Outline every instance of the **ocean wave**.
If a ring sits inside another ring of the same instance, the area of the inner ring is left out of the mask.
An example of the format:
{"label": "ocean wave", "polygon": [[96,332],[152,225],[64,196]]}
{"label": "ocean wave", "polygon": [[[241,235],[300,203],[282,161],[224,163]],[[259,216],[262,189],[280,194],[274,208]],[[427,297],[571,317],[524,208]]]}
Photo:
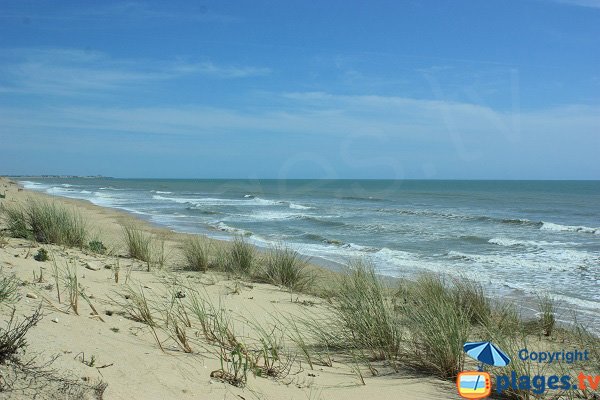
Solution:
{"label": "ocean wave", "polygon": [[469,221],[475,221],[499,223],[503,224],[520,225],[538,227],[542,226],[544,222],[538,221],[533,221],[523,218],[501,218],[489,216],[459,214],[432,210],[399,209],[387,208],[380,208],[375,210],[376,212],[389,213],[411,216],[417,216],[434,217],[446,219],[456,219]]}
{"label": "ocean wave", "polygon": [[600,234],[600,228],[594,228],[582,226],[574,226],[564,225],[548,222],[543,222],[540,228],[541,230],[563,232],[575,232],[595,234]]}
{"label": "ocean wave", "polygon": [[577,245],[576,243],[570,242],[567,243],[563,242],[534,241],[532,240],[522,240],[506,238],[493,238],[488,241],[488,243],[506,247],[522,246],[525,247],[543,247],[572,245]]}
{"label": "ocean wave", "polygon": [[216,215],[221,214],[220,212],[212,210],[209,210],[203,207],[193,206],[189,206],[185,209],[187,210],[199,213],[199,214],[210,215]]}
{"label": "ocean wave", "polygon": [[305,210],[309,209],[313,209],[315,207],[301,205],[299,204],[291,203],[290,201],[289,206],[289,208],[294,209]]}
{"label": "ocean wave", "polygon": [[174,192],[168,191],[152,190],[151,191],[151,192],[159,194],[171,194]]}
{"label": "ocean wave", "polygon": [[37,182],[27,181],[19,181],[19,185],[20,183],[25,189],[38,190],[44,190],[50,187],[49,185],[43,184]]}
{"label": "ocean wave", "polygon": [[489,239],[478,236],[472,235],[464,235],[459,237],[460,240],[470,243],[477,244],[484,244],[489,243]]}
{"label": "ocean wave", "polygon": [[372,197],[370,196],[366,197],[354,196],[343,196],[339,199],[348,200],[365,201],[369,201],[378,202],[385,201],[385,199]]}
{"label": "ocean wave", "polygon": [[218,222],[218,223],[208,225],[214,229],[221,231],[244,236],[250,236],[254,234],[250,231],[249,231],[239,228],[232,227],[222,222]]}
{"label": "ocean wave", "polygon": [[339,227],[346,226],[349,224],[343,223],[345,222],[335,220],[331,218],[328,218],[324,216],[304,215],[302,219],[321,225],[335,227]]}
{"label": "ocean wave", "polygon": [[205,198],[172,197],[157,195],[152,195],[153,199],[164,201],[171,201],[176,203],[193,205],[198,206],[208,205],[223,206],[267,206],[287,204],[286,202],[280,201],[268,200],[257,197],[251,198],[247,198],[246,200],[240,199]]}
{"label": "ocean wave", "polygon": [[333,239],[327,238],[321,235],[313,233],[306,233],[302,235],[301,236],[301,237],[307,240],[329,244],[338,245],[343,245],[344,243],[345,242],[335,239]]}

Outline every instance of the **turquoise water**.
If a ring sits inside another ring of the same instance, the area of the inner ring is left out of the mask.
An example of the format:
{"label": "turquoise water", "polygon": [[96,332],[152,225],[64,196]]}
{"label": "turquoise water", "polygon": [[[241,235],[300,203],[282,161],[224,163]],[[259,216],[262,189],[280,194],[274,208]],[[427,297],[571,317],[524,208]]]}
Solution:
{"label": "turquoise water", "polygon": [[177,231],[200,233],[229,240],[234,234],[243,234],[258,247],[284,241],[316,262],[334,267],[353,257],[363,257],[372,261],[381,274],[410,278],[420,271],[433,271],[465,276],[480,281],[491,292],[533,297],[541,291],[549,293],[561,301],[565,309],[576,309],[583,319],[597,324],[600,307],[600,181],[445,181],[259,180],[157,180],[50,178],[22,181],[24,187],[57,195],[88,200],[98,205],[126,210],[154,223]]}

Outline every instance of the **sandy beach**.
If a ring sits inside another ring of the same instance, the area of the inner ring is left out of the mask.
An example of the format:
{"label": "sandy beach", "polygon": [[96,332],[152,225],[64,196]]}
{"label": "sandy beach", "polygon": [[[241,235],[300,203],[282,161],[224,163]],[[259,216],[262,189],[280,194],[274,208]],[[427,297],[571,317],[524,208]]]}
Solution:
{"label": "sandy beach", "polygon": [[[292,294],[274,285],[229,279],[222,273],[211,271],[206,273],[183,271],[177,268],[181,263],[178,247],[182,236],[137,220],[128,214],[95,206],[83,201],[55,198],[21,189],[14,183],[2,177],[0,186],[7,196],[0,201],[3,206],[26,202],[29,198],[55,201],[78,210],[89,223],[95,239],[102,241],[112,251],[110,256],[97,254],[84,250],[47,244],[43,245],[58,266],[70,264],[75,267],[79,283],[98,314],[85,302],[80,300],[78,316],[69,308],[64,298],[58,304],[53,275],[53,261],[39,262],[32,257],[42,246],[23,239],[5,238],[0,253],[3,276],[14,274],[22,282],[18,289],[20,299],[14,305],[19,319],[29,315],[38,307],[42,307],[43,318],[27,335],[27,355],[35,355],[39,363],[57,356],[51,367],[56,372],[90,385],[102,382],[108,384],[101,398],[110,399],[359,399],[369,398],[389,399],[458,399],[453,383],[406,370],[374,376],[363,370],[364,386],[350,361],[333,356],[331,366],[317,365],[309,366],[292,342],[283,340],[288,366],[280,377],[259,377],[249,373],[246,385],[242,388],[224,382],[210,373],[222,368],[218,348],[202,339],[195,321],[187,328],[191,352],[186,353],[162,331],[157,331],[165,351],[160,350],[149,326],[129,319],[116,303],[125,286],[141,288],[150,303],[164,303],[167,296],[165,282],[179,281],[182,287],[194,287],[213,303],[225,310],[237,335],[250,342],[258,340],[257,325],[271,332],[281,332],[284,338],[286,327],[281,316],[293,319],[310,316],[316,319],[328,319],[326,299],[303,294]],[[134,222],[156,237],[165,238],[165,248],[169,258],[164,268],[148,271],[144,263],[127,257],[122,238],[122,225]],[[29,398],[16,391],[3,398]],[[118,262],[121,278],[116,284],[114,274]],[[10,311],[6,308],[2,312],[5,320]]]}

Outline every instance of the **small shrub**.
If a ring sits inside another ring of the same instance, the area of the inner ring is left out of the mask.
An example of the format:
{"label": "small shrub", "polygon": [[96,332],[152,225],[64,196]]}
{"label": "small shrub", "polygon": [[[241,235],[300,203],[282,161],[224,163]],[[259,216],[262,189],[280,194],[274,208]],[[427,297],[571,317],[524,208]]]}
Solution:
{"label": "small shrub", "polygon": [[44,248],[40,248],[36,254],[34,255],[34,259],[37,261],[42,262],[50,260],[47,252]]}
{"label": "small shrub", "polygon": [[206,271],[209,266],[210,243],[207,241],[197,236],[191,236],[184,241],[183,246],[183,255],[185,259],[185,267],[190,270],[197,271]]}
{"label": "small shrub", "polygon": [[148,263],[149,267],[152,256],[152,236],[134,225],[127,225],[123,227],[123,233],[127,251],[129,256]]}
{"label": "small shrub", "polygon": [[91,251],[95,253],[101,254],[105,254],[105,253],[107,249],[103,243],[104,242],[102,242],[98,240],[94,240],[89,242],[88,246]]}
{"label": "small shrub", "polygon": [[316,277],[307,270],[308,261],[297,252],[287,247],[278,245],[270,249],[266,257],[264,274],[266,279],[273,284],[282,286],[287,288],[291,291],[302,291],[311,285]]}

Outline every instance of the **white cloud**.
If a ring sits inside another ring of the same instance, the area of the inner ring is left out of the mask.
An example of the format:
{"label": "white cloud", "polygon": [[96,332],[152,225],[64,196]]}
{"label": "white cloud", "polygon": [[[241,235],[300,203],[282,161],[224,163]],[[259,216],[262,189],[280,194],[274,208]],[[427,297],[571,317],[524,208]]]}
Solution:
{"label": "white cloud", "polygon": [[69,96],[119,90],[142,84],[191,76],[201,76],[219,79],[237,79],[268,75],[271,71],[267,68],[248,66],[220,65],[209,61],[203,62],[191,62],[181,61],[114,59],[101,52],[58,48],[6,49],[0,57],[0,92],[5,92]]}

